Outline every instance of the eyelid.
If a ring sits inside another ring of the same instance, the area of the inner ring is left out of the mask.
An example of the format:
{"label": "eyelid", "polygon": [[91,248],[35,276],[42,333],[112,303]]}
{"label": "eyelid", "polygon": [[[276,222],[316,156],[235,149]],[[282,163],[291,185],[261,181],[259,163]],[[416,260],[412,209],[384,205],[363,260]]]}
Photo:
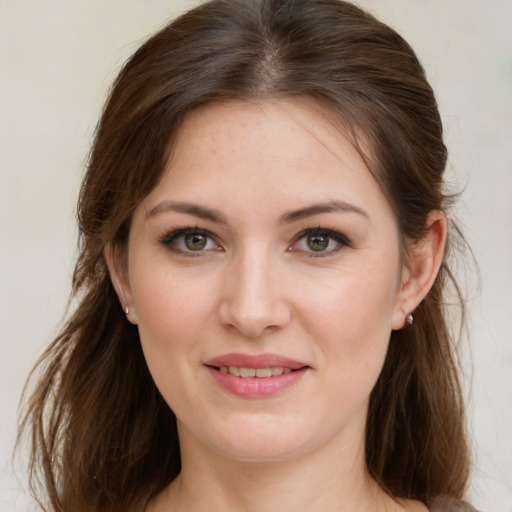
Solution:
{"label": "eyelid", "polygon": [[201,255],[201,253],[209,252],[209,250],[194,251],[188,250],[183,250],[173,246],[173,242],[180,237],[182,237],[191,234],[199,234],[208,238],[217,246],[216,249],[220,249],[220,245],[217,240],[217,237],[209,231],[199,227],[186,226],[184,227],[177,227],[169,229],[163,236],[159,237],[159,243],[163,245],[172,252],[188,256],[194,256],[196,257]]}
{"label": "eyelid", "polygon": [[300,240],[309,235],[316,235],[328,236],[338,244],[336,247],[327,251],[301,251],[309,257],[317,258],[330,256],[336,253],[344,247],[352,248],[352,243],[348,237],[338,231],[327,228],[318,227],[314,228],[306,228],[296,235],[293,241],[291,250],[299,252],[299,250],[293,248]]}
{"label": "eyelid", "polygon": [[[321,227],[305,228],[295,236],[289,248],[290,252],[301,252],[305,254],[309,257],[326,257],[334,254],[345,247],[352,247],[352,243],[348,237],[336,230]],[[195,226],[184,226],[182,227],[174,227],[167,230],[164,235],[158,238],[159,242],[169,250],[175,253],[187,256],[200,256],[213,250],[210,249],[196,251],[180,249],[172,244],[177,238],[192,234],[199,234],[209,238],[216,246],[214,250],[221,250],[222,248],[216,236],[208,230]],[[309,235],[316,235],[327,236],[338,245],[334,248],[324,251],[308,251],[295,248],[299,241]]]}

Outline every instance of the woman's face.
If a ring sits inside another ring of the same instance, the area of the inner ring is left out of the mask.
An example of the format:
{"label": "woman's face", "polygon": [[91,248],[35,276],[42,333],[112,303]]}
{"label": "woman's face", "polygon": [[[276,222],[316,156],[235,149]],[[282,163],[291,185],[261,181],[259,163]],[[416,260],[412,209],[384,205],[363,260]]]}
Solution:
{"label": "woman's face", "polygon": [[130,307],[129,320],[138,324],[143,351],[155,383],[177,417],[181,444],[203,448],[238,460],[281,460],[326,447],[362,441],[369,396],[383,365],[391,330],[403,326],[404,317],[400,297],[401,269],[397,225],[387,199],[353,147],[328,123],[314,104],[301,99],[258,103],[232,101],[204,106],[189,114],[180,131],[172,158],[159,184],[139,205],[133,217],[128,250],[128,269],[122,298]]}

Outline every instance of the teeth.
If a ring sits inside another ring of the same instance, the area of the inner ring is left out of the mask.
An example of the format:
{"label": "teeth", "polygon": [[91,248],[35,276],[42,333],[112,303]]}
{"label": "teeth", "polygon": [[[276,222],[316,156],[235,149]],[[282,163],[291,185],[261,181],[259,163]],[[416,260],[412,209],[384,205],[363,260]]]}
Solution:
{"label": "teeth", "polygon": [[271,368],[259,368],[255,370],[255,373],[256,377],[261,378],[267,378],[272,376],[272,373]]}
{"label": "teeth", "polygon": [[257,368],[252,368],[236,367],[232,366],[228,367],[222,365],[219,369],[220,373],[227,374],[243,378],[266,378],[274,376],[278,376],[284,374],[290,373],[293,371],[291,368],[279,367]]}
{"label": "teeth", "polygon": [[254,368],[240,368],[240,377],[244,378],[255,377],[256,375],[256,369]]}
{"label": "teeth", "polygon": [[234,376],[240,376],[240,368],[235,367],[231,366],[229,368],[229,374],[233,375]]}

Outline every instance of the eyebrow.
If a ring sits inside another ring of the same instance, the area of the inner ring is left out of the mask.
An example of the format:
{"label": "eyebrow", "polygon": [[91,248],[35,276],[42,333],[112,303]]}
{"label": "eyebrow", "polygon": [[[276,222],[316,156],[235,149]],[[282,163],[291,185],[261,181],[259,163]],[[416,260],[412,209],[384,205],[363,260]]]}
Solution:
{"label": "eyebrow", "polygon": [[367,212],[361,208],[355,205],[341,201],[335,200],[329,202],[314,204],[307,207],[285,213],[281,217],[280,222],[284,224],[289,223],[312,216],[324,213],[336,212],[353,213],[361,216],[369,220],[370,218]]}
{"label": "eyebrow", "polygon": [[164,212],[176,212],[191,215],[202,219],[211,221],[220,224],[228,224],[227,218],[217,210],[191,203],[184,202],[162,201],[146,213],[145,218],[148,219]]}
{"label": "eyebrow", "polygon": [[[217,210],[191,203],[185,202],[177,202],[166,200],[158,204],[147,212],[144,218],[148,219],[162,213],[169,212],[176,212],[190,215],[219,224],[228,224],[227,218]],[[341,201],[336,200],[323,203],[314,204],[300,209],[287,212],[280,217],[280,224],[286,224],[290,223],[319,214],[334,212],[353,213],[361,216],[369,220],[369,216],[367,212],[361,208],[355,205]]]}

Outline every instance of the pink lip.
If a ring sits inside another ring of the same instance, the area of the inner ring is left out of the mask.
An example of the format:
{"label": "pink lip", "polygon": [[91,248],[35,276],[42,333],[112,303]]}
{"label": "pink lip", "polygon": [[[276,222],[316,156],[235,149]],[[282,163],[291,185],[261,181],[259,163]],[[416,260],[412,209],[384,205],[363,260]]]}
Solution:
{"label": "pink lip", "polygon": [[297,370],[308,366],[306,363],[294,360],[280,355],[269,353],[268,354],[252,355],[237,353],[230,353],[214,358],[205,362],[205,365],[218,367],[223,366],[232,366],[250,368],[257,368],[280,367],[289,368],[293,370]]}
{"label": "pink lip", "polygon": [[[263,354],[255,356],[243,354],[226,354],[207,361],[205,365],[214,379],[222,388],[235,395],[247,398],[260,398],[273,396],[289,388],[300,381],[304,375],[310,368],[307,364],[275,354]],[[290,373],[264,378],[243,378],[219,372],[219,366],[232,366],[248,368],[259,368],[282,367],[294,370]]]}

